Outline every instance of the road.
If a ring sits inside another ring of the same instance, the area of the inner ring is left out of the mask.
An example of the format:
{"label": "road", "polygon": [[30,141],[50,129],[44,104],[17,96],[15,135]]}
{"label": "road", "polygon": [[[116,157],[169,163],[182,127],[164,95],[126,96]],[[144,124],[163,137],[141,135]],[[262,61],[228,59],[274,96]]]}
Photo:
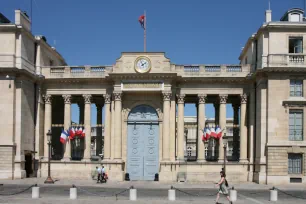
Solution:
{"label": "road", "polygon": [[[22,185],[4,185],[0,187],[0,203],[55,203],[59,204],[64,203],[100,203],[101,200],[104,203],[129,203],[129,191],[121,192],[127,189],[121,188],[111,188],[102,186],[100,187],[78,187],[78,201],[73,201],[69,199],[69,190],[71,186],[44,186],[40,187],[40,199],[36,200],[31,199],[31,189],[25,190],[30,186]],[[174,203],[213,203],[216,195],[216,189],[188,189],[180,188],[176,190],[176,197],[177,201]],[[156,203],[168,203],[168,191],[165,189],[137,189],[137,193],[138,201],[135,203],[143,203],[147,204]],[[262,204],[271,203],[269,200],[269,191],[265,190],[246,190],[248,189],[238,191],[238,201],[235,203]],[[285,193],[281,192],[278,193],[278,203],[293,203],[297,204],[306,202],[306,195],[305,191],[286,191]],[[220,203],[228,203],[225,198],[221,196]],[[26,190],[25,192],[19,193],[19,192]],[[303,200],[296,197],[304,198]],[[15,193],[19,194],[13,195]]]}

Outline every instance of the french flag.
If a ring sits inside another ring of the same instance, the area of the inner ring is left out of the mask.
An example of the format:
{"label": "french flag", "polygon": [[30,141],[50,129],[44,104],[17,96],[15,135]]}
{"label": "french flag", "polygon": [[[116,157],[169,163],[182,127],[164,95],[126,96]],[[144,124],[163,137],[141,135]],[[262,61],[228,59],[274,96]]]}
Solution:
{"label": "french flag", "polygon": [[206,141],[207,140],[211,137],[211,132],[209,128],[205,128]]}
{"label": "french flag", "polygon": [[222,136],[222,131],[220,127],[218,126],[217,125],[216,132],[216,136],[219,140]]}
{"label": "french flag", "polygon": [[69,133],[70,139],[72,139],[75,135],[75,130],[72,126],[72,128],[70,128]]}
{"label": "french flag", "polygon": [[214,127],[212,127],[210,131],[211,131],[211,136],[215,138],[217,138],[217,135]]}
{"label": "french flag", "polygon": [[68,135],[69,137],[68,131],[64,130],[63,130],[60,137],[60,142],[63,144],[65,144],[67,140]]}
{"label": "french flag", "polygon": [[76,129],[76,135],[82,135],[83,130],[81,126],[80,128]]}
{"label": "french flag", "polygon": [[84,128],[81,135],[83,137],[85,137],[85,128]]}

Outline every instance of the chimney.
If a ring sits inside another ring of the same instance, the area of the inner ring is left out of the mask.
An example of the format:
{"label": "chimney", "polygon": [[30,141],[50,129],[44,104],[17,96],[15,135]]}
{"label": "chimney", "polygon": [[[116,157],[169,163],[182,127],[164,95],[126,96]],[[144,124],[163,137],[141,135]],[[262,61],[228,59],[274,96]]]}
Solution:
{"label": "chimney", "polygon": [[266,19],[265,22],[268,23],[272,21],[272,10],[266,10],[265,15]]}
{"label": "chimney", "polygon": [[15,10],[15,24],[18,25],[22,26],[24,29],[30,32],[31,30],[31,22],[27,14],[23,12],[20,10]]}

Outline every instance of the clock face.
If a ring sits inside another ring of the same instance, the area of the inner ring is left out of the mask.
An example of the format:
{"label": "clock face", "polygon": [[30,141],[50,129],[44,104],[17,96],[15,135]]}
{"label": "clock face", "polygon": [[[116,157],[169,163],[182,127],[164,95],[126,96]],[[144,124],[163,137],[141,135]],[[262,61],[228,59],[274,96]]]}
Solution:
{"label": "clock face", "polygon": [[150,60],[148,58],[144,57],[138,57],[140,58],[136,59],[135,66],[135,70],[140,73],[145,73],[149,71],[151,67]]}

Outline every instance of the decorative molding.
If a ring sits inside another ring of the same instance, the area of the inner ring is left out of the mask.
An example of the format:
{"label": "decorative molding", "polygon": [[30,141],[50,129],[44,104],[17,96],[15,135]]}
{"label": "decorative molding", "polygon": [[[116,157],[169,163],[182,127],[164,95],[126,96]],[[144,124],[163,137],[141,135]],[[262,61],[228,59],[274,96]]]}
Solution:
{"label": "decorative molding", "polygon": [[199,104],[205,104],[207,99],[207,95],[203,94],[199,94],[198,96],[198,100]]}
{"label": "decorative molding", "polygon": [[111,102],[111,95],[109,94],[104,94],[103,96],[106,104],[110,104]]}
{"label": "decorative molding", "polygon": [[64,103],[67,104],[71,104],[71,102],[72,96],[70,95],[62,95],[63,99],[64,99]]}
{"label": "decorative molding", "polygon": [[122,99],[122,92],[115,92],[117,93],[113,93],[114,99],[116,101],[121,101]]}
{"label": "decorative molding", "polygon": [[92,95],[88,94],[87,94],[83,95],[83,96],[85,104],[90,104],[91,103]]}
{"label": "decorative molding", "polygon": [[241,103],[242,104],[246,104],[247,102],[247,94],[242,94],[240,95]]}
{"label": "decorative molding", "polygon": [[52,95],[47,94],[43,96],[43,97],[45,104],[51,104],[52,102]]}
{"label": "decorative molding", "polygon": [[227,103],[228,95],[219,95],[219,103],[222,104],[226,104]]}
{"label": "decorative molding", "polygon": [[185,95],[183,94],[178,94],[176,95],[177,97],[177,103],[182,104],[184,104],[185,99],[184,101],[185,98]]}
{"label": "decorative molding", "polygon": [[161,94],[163,94],[163,100],[166,101],[170,101],[172,95],[173,94],[169,92],[165,92]]}

